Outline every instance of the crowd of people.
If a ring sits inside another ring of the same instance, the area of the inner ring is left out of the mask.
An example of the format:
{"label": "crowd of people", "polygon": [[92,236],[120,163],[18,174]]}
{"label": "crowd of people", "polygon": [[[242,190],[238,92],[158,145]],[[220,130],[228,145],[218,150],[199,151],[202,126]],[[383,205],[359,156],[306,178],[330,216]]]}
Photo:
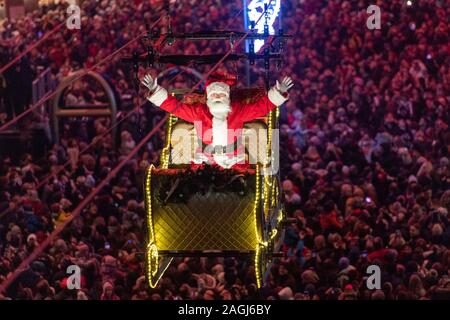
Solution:
{"label": "crowd of people", "polygon": [[[290,222],[286,228],[282,246],[284,257],[275,260],[264,288],[258,291],[251,261],[235,258],[177,258],[154,289],[149,288],[145,275],[145,212],[141,187],[147,166],[157,163],[164,137],[162,129],[88,205],[0,296],[5,299],[106,300],[214,299],[351,300],[450,299],[450,190],[450,132],[449,128],[450,76],[449,5],[444,1],[417,0],[408,5],[403,0],[381,1],[381,29],[369,30],[366,25],[368,1],[283,1],[283,27],[295,37],[287,43],[282,73],[291,76],[296,84],[287,103],[280,110],[280,163],[285,210]],[[80,119],[65,122],[60,139],[43,158],[25,152],[17,160],[0,153],[0,285],[53,230],[70,219],[74,209],[136,145],[143,136],[161,115],[147,103],[139,116],[133,115],[121,123],[118,138],[110,136],[108,119]],[[82,3],[81,30],[63,30],[31,53],[11,70],[30,76],[21,66],[37,71],[38,66],[50,67],[58,80],[81,67],[89,68],[144,30],[162,14],[158,1],[87,0]],[[171,4],[171,23],[178,32],[231,28],[242,23],[241,1],[190,1]],[[3,54],[8,59],[56,25],[54,21],[64,6],[45,7],[17,21],[6,22],[0,30]],[[126,101],[136,95],[129,66],[121,64],[119,55],[97,69],[114,87],[121,99],[121,110],[128,111],[137,101]],[[225,49],[222,43],[177,42],[164,52],[211,53]],[[12,111],[11,94],[21,88],[4,75],[1,106],[6,114],[0,120],[5,122],[23,109]],[[81,267],[81,289],[73,290],[69,287],[67,269],[71,264]],[[381,271],[380,287],[372,290],[367,285],[369,264],[379,266]],[[170,86],[190,87],[185,78],[178,77]],[[254,66],[255,83],[263,83],[263,72]],[[73,99],[86,99],[85,90],[81,90]],[[87,152],[81,152],[92,140],[94,145]]]}

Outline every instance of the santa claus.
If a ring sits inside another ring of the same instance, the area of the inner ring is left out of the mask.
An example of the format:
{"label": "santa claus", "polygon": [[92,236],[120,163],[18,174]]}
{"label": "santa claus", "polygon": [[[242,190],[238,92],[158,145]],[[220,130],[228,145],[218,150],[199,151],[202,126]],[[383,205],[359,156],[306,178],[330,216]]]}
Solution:
{"label": "santa claus", "polygon": [[254,102],[246,104],[238,101],[230,101],[230,87],[235,84],[235,79],[219,74],[213,75],[206,83],[206,103],[183,104],[174,97],[168,94],[167,90],[159,85],[151,75],[147,73],[142,80],[142,84],[149,89],[147,99],[156,106],[186,121],[194,124],[198,135],[206,147],[195,155],[194,163],[204,163],[217,164],[224,168],[230,168],[235,165],[245,163],[245,155],[237,150],[236,142],[239,141],[245,123],[264,116],[277,107],[282,105],[289,98],[288,91],[293,85],[291,78],[287,76],[270,89],[267,94],[258,99]]}

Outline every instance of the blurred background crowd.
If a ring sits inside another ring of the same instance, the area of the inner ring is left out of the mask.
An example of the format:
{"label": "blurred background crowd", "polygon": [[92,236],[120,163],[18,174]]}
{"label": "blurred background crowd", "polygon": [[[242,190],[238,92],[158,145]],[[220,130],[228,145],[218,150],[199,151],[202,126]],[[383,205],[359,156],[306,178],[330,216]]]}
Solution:
{"label": "blurred background crowd", "polygon": [[[150,289],[144,276],[145,218],[141,188],[146,167],[156,163],[164,140],[164,129],[148,143],[67,227],[0,297],[7,299],[113,299],[206,299],[350,300],[450,299],[450,157],[449,105],[450,101],[450,78],[449,3],[445,1],[415,0],[409,6],[403,0],[377,1],[382,13],[380,30],[369,30],[366,25],[368,1],[285,0],[282,7],[284,31],[295,36],[288,42],[283,66],[276,78],[289,74],[296,82],[289,101],[282,107],[280,129],[280,164],[286,211],[291,223],[287,226],[282,248],[285,257],[276,260],[269,275],[268,286],[258,292],[251,259],[221,258],[177,258],[155,289]],[[162,115],[148,104],[120,124],[117,138],[107,132],[110,123],[106,118],[65,121],[58,144],[49,142],[49,150],[43,155],[24,152],[13,157],[0,152],[0,284],[56,228],[70,218],[72,211],[136,144]],[[40,68],[50,67],[55,79],[60,79],[83,67],[90,67],[135,37],[160,16],[159,6],[151,1],[87,0],[82,3],[81,31],[62,29],[0,76],[0,124],[23,112],[30,103],[31,83]],[[176,31],[231,29],[242,23],[241,1],[177,1],[171,5],[171,22]],[[16,21],[5,21],[0,29],[0,60],[2,66],[57,24],[66,5],[47,6]],[[120,110],[125,113],[138,103],[129,66],[121,63],[119,54],[96,70],[112,84],[120,101]],[[166,53],[214,53],[226,50],[222,43],[181,42],[164,49]],[[68,290],[66,268],[74,263],[82,268],[81,290]],[[380,290],[369,290],[366,285],[368,265],[379,265],[382,273]],[[97,101],[96,91],[85,85],[75,90],[72,99],[81,103]],[[179,76],[168,87],[191,87],[193,83]],[[256,65],[251,84],[263,84],[262,69]],[[25,127],[39,120],[46,126],[49,120],[36,115],[18,125]],[[242,74],[242,66],[226,65],[230,70]],[[94,145],[87,152],[81,152],[92,140]]]}

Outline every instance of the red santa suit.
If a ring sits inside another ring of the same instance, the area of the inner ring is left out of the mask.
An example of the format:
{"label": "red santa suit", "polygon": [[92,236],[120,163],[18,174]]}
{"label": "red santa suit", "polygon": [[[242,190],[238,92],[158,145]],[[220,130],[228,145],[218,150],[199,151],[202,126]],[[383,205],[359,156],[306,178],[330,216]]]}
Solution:
{"label": "red santa suit", "polygon": [[[240,140],[245,122],[248,122],[266,115],[272,110],[278,106],[282,105],[288,98],[287,94],[284,95],[274,87],[269,90],[267,95],[263,96],[254,103],[244,104],[238,101],[231,101],[230,106],[230,110],[225,117],[217,117],[213,116],[207,103],[202,103],[186,104],[179,102],[175,97],[168,95],[167,90],[158,85],[155,91],[147,99],[155,105],[168,112],[186,121],[193,123],[198,134],[204,144],[210,146],[201,152],[197,152],[194,162],[199,163],[205,162],[216,163],[225,168],[229,168],[237,164],[241,164],[245,163],[245,154],[236,150],[230,151],[230,147]],[[210,85],[216,85],[221,86],[226,89],[227,84],[226,81],[210,81],[207,85],[207,92]],[[225,150],[224,147],[228,147],[225,152],[217,154],[217,150]]]}

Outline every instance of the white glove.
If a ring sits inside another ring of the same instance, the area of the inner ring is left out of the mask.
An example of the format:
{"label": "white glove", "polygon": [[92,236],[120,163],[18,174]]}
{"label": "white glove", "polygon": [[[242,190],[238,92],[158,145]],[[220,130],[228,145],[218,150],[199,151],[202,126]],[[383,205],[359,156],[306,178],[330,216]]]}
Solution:
{"label": "white glove", "polygon": [[156,89],[158,84],[157,83],[157,78],[153,79],[151,75],[149,74],[148,74],[144,76],[142,81],[141,82],[144,86],[148,88],[150,92],[152,92]]}
{"label": "white glove", "polygon": [[289,77],[285,77],[281,82],[281,84],[277,79],[276,84],[276,88],[279,92],[284,93],[286,93],[289,89],[293,87],[294,84],[293,83],[292,79]]}

